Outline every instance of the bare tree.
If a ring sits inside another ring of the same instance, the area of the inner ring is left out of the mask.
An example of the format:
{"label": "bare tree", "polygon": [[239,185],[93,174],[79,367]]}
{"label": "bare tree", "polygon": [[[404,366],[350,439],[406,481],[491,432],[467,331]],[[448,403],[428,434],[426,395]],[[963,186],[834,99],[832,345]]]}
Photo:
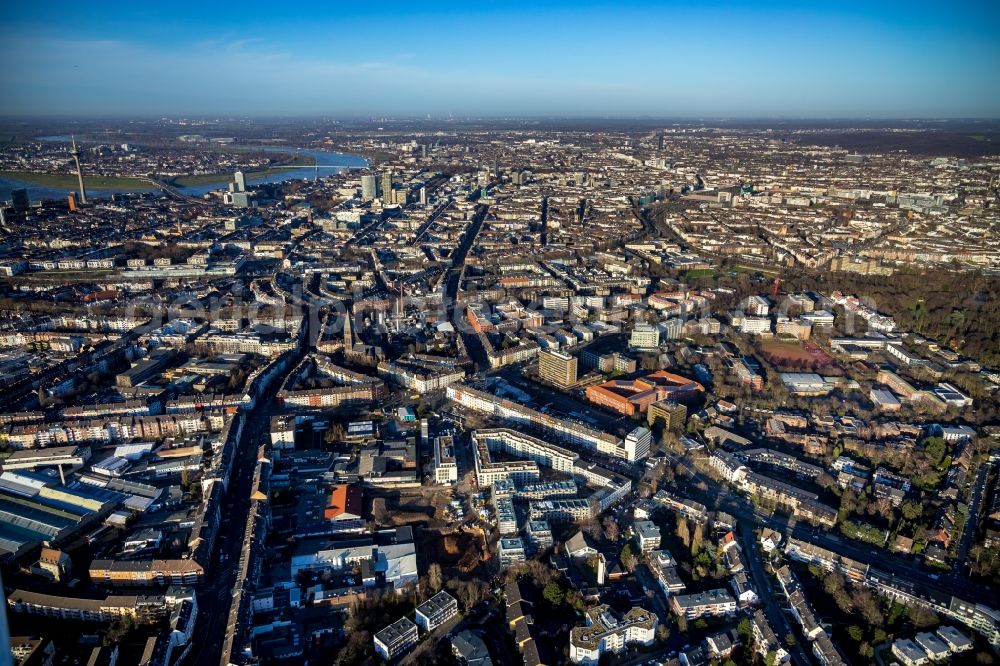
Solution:
{"label": "bare tree", "polygon": [[583,531],[590,537],[594,539],[601,539],[602,531],[601,523],[595,518],[591,518],[583,527]]}
{"label": "bare tree", "polygon": [[693,552],[700,551],[702,546],[703,540],[703,529],[701,523],[695,525],[695,528],[692,537],[691,544],[691,548]]}
{"label": "bare tree", "polygon": [[620,535],[620,529],[618,525],[611,516],[606,516],[603,521],[604,534],[607,539],[612,542],[616,542]]}
{"label": "bare tree", "polygon": [[630,573],[634,571],[638,563],[638,560],[633,552],[630,544],[626,544],[622,551],[620,558],[623,565]]}
{"label": "bare tree", "polygon": [[442,572],[440,564],[436,563],[431,563],[428,569],[428,579],[429,585],[435,594],[441,591],[443,581],[442,578]]}
{"label": "bare tree", "polygon": [[676,524],[678,536],[686,547],[690,547],[691,543],[691,537],[687,521],[683,516],[678,515]]}

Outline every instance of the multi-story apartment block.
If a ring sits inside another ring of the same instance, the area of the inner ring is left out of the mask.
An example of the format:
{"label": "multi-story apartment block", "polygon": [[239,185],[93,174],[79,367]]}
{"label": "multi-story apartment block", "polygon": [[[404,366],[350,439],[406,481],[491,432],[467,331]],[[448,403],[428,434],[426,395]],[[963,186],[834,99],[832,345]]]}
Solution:
{"label": "multi-story apartment block", "polygon": [[460,381],[465,378],[465,371],[461,369],[448,368],[432,369],[416,364],[406,364],[388,360],[378,363],[377,370],[380,376],[401,386],[419,393],[425,393],[442,389],[451,384]]}
{"label": "multi-story apartment block", "polygon": [[416,607],[415,616],[417,626],[425,631],[429,632],[434,630],[454,617],[458,615],[458,607],[457,600],[446,592],[442,591]]}
{"label": "multi-story apartment block", "polygon": [[401,655],[418,642],[418,626],[408,619],[404,617],[377,632],[374,637],[374,646],[376,651],[385,661],[390,661]]}
{"label": "multi-story apartment block", "polygon": [[831,508],[819,502],[817,495],[786,483],[751,471],[746,475],[741,487],[751,494],[790,508],[795,515],[803,517],[811,521],[828,526],[833,526],[836,522],[837,512]]}
{"label": "multi-story apartment block", "polygon": [[908,638],[902,638],[893,642],[891,650],[892,654],[907,666],[924,666],[932,661],[926,652],[912,640]]}
{"label": "multi-story apartment block", "polygon": [[714,470],[728,482],[737,485],[742,484],[750,470],[736,456],[729,452],[721,449],[715,449],[709,458],[709,465]]}
{"label": "multi-story apartment block", "polygon": [[532,460],[526,460],[495,462],[491,458],[489,444],[484,440],[477,440],[476,433],[473,433],[474,453],[474,460],[477,482],[482,487],[489,487],[500,481],[510,481],[523,484],[532,482],[540,478],[538,464]]}
{"label": "multi-story apartment block", "polygon": [[497,368],[529,360],[534,357],[541,351],[541,347],[537,341],[524,341],[516,346],[500,349],[493,349],[484,335],[480,335],[480,340],[486,340],[486,344],[483,345],[487,352],[487,356],[491,368]]}
{"label": "multi-story apartment block", "polygon": [[754,639],[753,646],[757,654],[764,659],[769,653],[774,653],[776,657],[775,663],[779,664],[784,663],[789,659],[789,654],[777,639],[763,611],[756,610],[751,620],[751,626]]}
{"label": "multi-story apartment block", "polygon": [[[508,429],[481,429],[472,433],[477,481],[482,486],[490,486],[498,480],[507,479],[520,484],[529,483],[539,478],[538,464],[543,464],[556,470],[569,473],[574,470],[574,463],[578,458],[578,454],[548,442]],[[491,451],[499,451],[529,460],[493,462]]]}
{"label": "multi-story apartment block", "polygon": [[676,561],[668,551],[664,550],[654,550],[649,553],[649,560],[650,566],[657,577],[658,582],[665,595],[669,597],[685,590],[686,586],[678,575]]}
{"label": "multi-story apartment block", "polygon": [[753,295],[746,298],[744,304],[744,308],[747,313],[753,316],[760,317],[767,317],[769,314],[770,305],[767,299],[758,295]]}
{"label": "multi-story apartment block", "polygon": [[624,442],[624,446],[626,453],[626,459],[632,461],[641,460],[649,456],[652,442],[652,435],[649,429],[640,426],[634,429],[626,435]]}
{"label": "multi-story apartment block", "polygon": [[669,400],[662,400],[649,405],[647,412],[647,422],[650,428],[660,428],[668,432],[682,432],[686,423],[687,409],[685,405]]}
{"label": "multi-story apartment block", "polygon": [[583,447],[613,456],[633,461],[629,456],[622,439],[579,422],[558,418],[473,388],[460,384],[448,386],[446,394],[449,399],[473,410],[522,425],[535,428],[549,435],[557,437],[569,445]]}
{"label": "multi-story apartment block", "polygon": [[735,613],[737,606],[737,601],[724,587],[694,594],[682,595],[675,595],[670,597],[670,608],[677,615],[682,616],[690,620],[705,616],[720,616]]}
{"label": "multi-story apartment block", "polygon": [[758,335],[771,332],[771,327],[772,323],[770,319],[765,317],[750,317],[740,313],[732,315],[731,320],[733,327],[737,328],[741,333],[751,335]]}
{"label": "multi-story apartment block", "polygon": [[452,484],[458,481],[458,469],[455,455],[453,438],[450,436],[442,436],[436,438],[434,442],[434,467],[435,483],[442,484]]}
{"label": "multi-story apartment block", "polygon": [[617,654],[625,650],[627,645],[635,643],[650,645],[654,641],[657,619],[655,614],[642,608],[634,607],[619,619],[614,615],[609,606],[601,604],[586,611],[586,626],[573,628],[570,637],[570,658],[573,663],[594,666],[599,662],[602,654],[610,653]]}
{"label": "multi-story apartment block", "polygon": [[696,501],[685,498],[677,497],[664,490],[659,490],[654,497],[654,501],[664,505],[669,509],[689,519],[702,524],[707,524],[709,517],[708,510],[706,506]]}
{"label": "multi-story apartment block", "polygon": [[499,498],[495,497],[494,502],[497,518],[497,528],[500,535],[506,536],[518,533],[517,518],[513,503],[509,498]]}
{"label": "multi-story apartment block", "polygon": [[567,500],[548,500],[529,502],[529,512],[531,520],[546,520],[551,523],[584,521],[595,515],[594,506],[586,500],[578,499],[571,499]]}
{"label": "multi-story apartment block", "polygon": [[752,390],[757,391],[762,390],[764,385],[763,377],[748,363],[746,359],[742,359],[734,364],[733,369],[737,378],[741,384],[749,386]]}
{"label": "multi-story apartment block", "polygon": [[646,520],[644,521],[637,521],[634,525],[634,532],[637,543],[642,553],[649,553],[659,548],[661,540],[661,535],[659,527],[651,521]]}
{"label": "multi-story apartment block", "polygon": [[551,528],[548,522],[543,520],[532,520],[527,523],[525,533],[527,537],[528,543],[531,547],[532,552],[537,553],[553,546],[554,542]]}
{"label": "multi-story apartment block", "polygon": [[577,358],[567,353],[545,349],[538,352],[538,372],[540,378],[562,387],[574,386],[577,382]]}
{"label": "multi-story apartment block", "polygon": [[527,555],[524,541],[520,538],[501,538],[498,543],[498,555],[501,567],[505,568],[525,563]]}
{"label": "multi-story apartment block", "polygon": [[90,564],[89,573],[92,582],[115,586],[154,586],[191,585],[200,582],[204,574],[204,567],[194,559],[172,559],[122,560],[95,560]]}
{"label": "multi-story apartment block", "polygon": [[161,595],[113,595],[100,599],[88,599],[46,594],[22,590],[14,590],[7,598],[8,607],[13,611],[63,620],[94,622],[108,622],[118,619],[129,618],[141,624],[150,624],[167,618],[172,610],[168,597]]}
{"label": "multi-story apartment block", "polygon": [[868,575],[869,565],[840,555],[829,550],[791,537],[785,547],[786,556],[799,561],[818,566],[828,571],[839,571],[855,582],[864,581]]}
{"label": "multi-story apartment block", "polygon": [[[563,499],[576,497],[578,491],[578,487],[575,481],[570,480],[566,481],[555,481],[527,484],[515,489],[512,494],[515,499],[525,500]],[[496,484],[493,491],[496,492]]]}
{"label": "multi-story apartment block", "polygon": [[786,317],[782,317],[777,319],[775,323],[775,333],[779,336],[783,336],[794,337],[800,340],[807,340],[811,337],[812,325],[799,319],[790,319]]}
{"label": "multi-story apartment block", "polygon": [[655,349],[659,346],[660,336],[660,331],[658,327],[648,324],[637,324],[633,329],[630,336],[629,343],[630,347],[638,349]]}

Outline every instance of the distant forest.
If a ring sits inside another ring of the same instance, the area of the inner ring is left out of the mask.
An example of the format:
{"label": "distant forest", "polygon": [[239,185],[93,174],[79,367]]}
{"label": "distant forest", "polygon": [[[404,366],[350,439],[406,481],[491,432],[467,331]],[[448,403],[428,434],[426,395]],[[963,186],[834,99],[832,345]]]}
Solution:
{"label": "distant forest", "polygon": [[862,131],[806,132],[782,137],[801,145],[813,145],[843,148],[851,152],[871,154],[905,151],[913,155],[954,157],[972,159],[1000,155],[1000,131],[985,128],[968,133],[945,131],[894,132],[890,131]]}
{"label": "distant forest", "polygon": [[920,271],[906,269],[890,276],[871,276],[848,273],[811,272],[783,277],[784,287],[789,290],[815,289],[827,293],[838,289],[846,294],[872,299],[871,305],[880,312],[891,315],[902,329],[915,332],[949,346],[989,367],[1000,368],[1000,277],[973,273],[945,271]]}

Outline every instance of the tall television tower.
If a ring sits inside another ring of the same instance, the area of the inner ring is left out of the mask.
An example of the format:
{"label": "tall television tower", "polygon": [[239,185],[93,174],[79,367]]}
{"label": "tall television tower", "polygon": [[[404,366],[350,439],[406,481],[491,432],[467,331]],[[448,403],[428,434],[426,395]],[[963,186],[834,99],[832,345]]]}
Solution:
{"label": "tall television tower", "polygon": [[79,151],[75,142],[75,135],[72,139],[72,147],[71,154],[74,160],[76,167],[78,178],[80,194],[80,204],[87,204],[86,192],[83,179],[81,165],[79,157],[80,155]]}

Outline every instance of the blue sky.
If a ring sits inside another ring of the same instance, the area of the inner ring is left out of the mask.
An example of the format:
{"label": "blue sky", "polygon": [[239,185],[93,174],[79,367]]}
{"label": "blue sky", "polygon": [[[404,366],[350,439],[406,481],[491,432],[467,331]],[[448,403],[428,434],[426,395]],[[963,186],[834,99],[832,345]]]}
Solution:
{"label": "blue sky", "polygon": [[133,2],[5,2],[0,13],[0,114],[91,115],[480,115],[647,116],[670,117],[1000,117],[1000,3],[948,2],[694,2],[589,3],[585,2],[428,3],[361,0],[310,2],[147,3]]}

